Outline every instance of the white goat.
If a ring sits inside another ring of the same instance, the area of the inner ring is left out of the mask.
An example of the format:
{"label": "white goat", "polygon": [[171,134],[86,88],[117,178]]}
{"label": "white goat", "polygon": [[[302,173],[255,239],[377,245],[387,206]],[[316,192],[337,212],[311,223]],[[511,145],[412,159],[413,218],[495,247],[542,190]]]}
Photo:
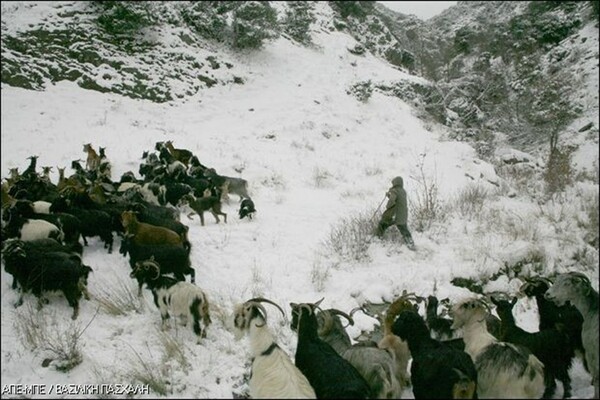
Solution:
{"label": "white goat", "polygon": [[559,275],[556,279],[554,283],[546,292],[545,298],[555,303],[559,306],[563,305],[568,301],[580,312],[583,317],[582,332],[581,334],[587,365],[592,376],[592,381],[594,388],[594,398],[599,398],[599,351],[598,347],[599,327],[599,295],[597,291],[592,288],[591,283],[588,277],[581,273],[575,272],[569,272]]}
{"label": "white goat", "polygon": [[285,315],[284,311],[275,303],[269,300],[261,298],[254,298],[236,306],[233,315],[235,336],[237,340],[241,339],[246,333],[249,337],[252,356],[252,366],[249,386],[251,398],[316,398],[315,392],[307,379],[292,362],[289,356],[277,345],[266,323],[267,316],[264,308],[259,302],[267,302],[276,306]]}
{"label": "white goat", "polygon": [[478,375],[477,393],[479,398],[540,398],[544,391],[544,365],[524,347],[519,347],[509,343],[499,341],[487,331],[485,319],[488,312],[488,305],[477,299],[468,299],[456,304],[452,309],[454,320],[452,327],[454,329],[462,328],[465,345],[465,352],[471,356],[476,367]]}

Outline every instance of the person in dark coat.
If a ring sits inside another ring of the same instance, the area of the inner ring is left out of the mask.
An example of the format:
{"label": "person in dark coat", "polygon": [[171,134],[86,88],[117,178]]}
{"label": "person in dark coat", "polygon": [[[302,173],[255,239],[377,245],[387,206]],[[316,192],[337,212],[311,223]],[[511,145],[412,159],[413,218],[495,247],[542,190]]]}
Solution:
{"label": "person in dark coat", "polygon": [[403,178],[399,176],[392,179],[392,186],[386,194],[388,199],[385,212],[384,211],[376,231],[376,235],[381,238],[387,228],[395,224],[409,248],[414,248],[414,242],[411,234],[408,228],[407,223],[408,212],[407,207],[407,195],[405,190],[403,187]]}

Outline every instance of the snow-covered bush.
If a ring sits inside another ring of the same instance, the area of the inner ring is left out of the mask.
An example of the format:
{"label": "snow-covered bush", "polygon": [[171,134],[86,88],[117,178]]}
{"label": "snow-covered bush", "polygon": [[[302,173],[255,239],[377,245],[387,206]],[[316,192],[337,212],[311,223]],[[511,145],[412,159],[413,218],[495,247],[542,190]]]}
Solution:
{"label": "snow-covered bush", "polygon": [[100,7],[101,12],[97,20],[98,24],[107,32],[114,35],[131,34],[136,33],[143,28],[152,24],[152,13],[150,10],[150,2],[144,1],[96,1],[95,4]]}
{"label": "snow-covered bush", "polygon": [[277,20],[277,13],[269,4],[257,1],[248,1],[243,3],[233,12],[233,21],[232,25],[233,33],[232,44],[234,48],[241,49],[255,49],[260,48],[263,44],[264,40],[276,38],[279,34]]}
{"label": "snow-covered bush", "polygon": [[354,84],[347,89],[346,94],[353,96],[358,100],[364,103],[368,101],[372,94],[373,90],[373,85],[371,80],[363,81]]}
{"label": "snow-covered bush", "polygon": [[489,197],[489,193],[483,186],[472,184],[466,186],[459,192],[455,201],[455,206],[460,215],[464,217],[471,217],[479,215]]}
{"label": "snow-covered bush", "polygon": [[332,228],[329,235],[324,242],[325,247],[345,259],[353,261],[369,261],[369,256],[368,251],[370,242],[376,227],[378,219],[374,217],[373,213],[368,212],[364,212],[343,219],[334,226]]}
{"label": "snow-covered bush", "polygon": [[310,33],[310,24],[314,21],[313,10],[314,5],[310,2],[300,1],[291,1],[287,3],[288,8],[286,9],[285,16],[282,22],[283,31],[293,39],[302,44],[310,44],[312,40]]}

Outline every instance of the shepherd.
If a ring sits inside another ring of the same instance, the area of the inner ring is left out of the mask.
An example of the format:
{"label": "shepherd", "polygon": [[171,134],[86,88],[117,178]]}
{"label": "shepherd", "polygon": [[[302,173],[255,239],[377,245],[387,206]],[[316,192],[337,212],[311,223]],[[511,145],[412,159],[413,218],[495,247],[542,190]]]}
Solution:
{"label": "shepherd", "polygon": [[393,225],[397,227],[409,249],[414,250],[415,246],[410,232],[407,225],[408,210],[407,209],[407,195],[405,190],[403,187],[403,178],[399,176],[392,179],[392,187],[387,191],[386,196],[388,199],[386,209],[383,213],[380,221],[376,229],[376,235],[380,238],[382,238],[384,233],[387,228]]}

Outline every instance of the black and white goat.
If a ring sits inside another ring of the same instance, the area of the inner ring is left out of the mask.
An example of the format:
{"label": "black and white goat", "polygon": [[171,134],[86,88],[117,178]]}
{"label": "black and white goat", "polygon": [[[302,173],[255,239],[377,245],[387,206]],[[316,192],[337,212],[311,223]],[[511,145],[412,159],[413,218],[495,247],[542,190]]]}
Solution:
{"label": "black and white goat", "polygon": [[[376,343],[362,342],[352,344],[349,336],[341,321],[340,316],[346,318],[352,326],[354,322],[351,316],[337,309],[326,309],[317,314],[319,325],[318,333],[320,338],[331,346],[339,354],[353,365],[368,383],[372,394],[375,398],[388,399],[400,398],[402,393],[402,386],[398,378],[397,367],[392,350],[378,348]],[[357,308],[353,311],[361,309]]]}
{"label": "black and white goat", "polygon": [[17,238],[26,241],[48,238],[52,238],[62,242],[64,238],[64,233],[60,227],[47,221],[40,219],[29,219],[22,216],[14,205],[3,213],[3,218],[6,222],[4,227],[7,237],[12,238]]}
{"label": "black and white goat", "polygon": [[441,398],[466,399],[476,398],[477,382],[477,373],[474,363],[467,353],[443,342],[432,338],[430,331],[422,317],[415,310],[402,311],[395,321],[392,328],[393,333],[407,342],[412,356],[411,373],[411,378],[415,399]]}
{"label": "black and white goat", "polygon": [[346,398],[363,399],[371,397],[369,385],[352,364],[339,355],[331,346],[318,337],[318,323],[315,311],[323,299],[313,304],[309,303],[290,303],[292,314],[291,329],[298,332],[298,341],[295,356],[295,364],[306,377],[315,391],[317,398]]}
{"label": "black and white goat", "polygon": [[489,310],[488,306],[480,299],[466,299],[454,305],[452,309],[453,323],[453,329],[462,329],[465,346],[465,352],[470,355],[476,367],[478,376],[477,392],[478,398],[540,398],[544,391],[544,365],[526,348],[508,343],[499,341],[487,331],[485,317]]}
{"label": "black and white goat", "polygon": [[246,198],[241,201],[240,205],[239,214],[239,218],[242,219],[247,216],[249,219],[253,219],[253,215],[256,211],[254,203],[251,198]]}
{"label": "black and white goat", "polygon": [[599,293],[593,288],[589,279],[586,275],[578,272],[568,272],[557,276],[553,285],[548,290],[545,295],[546,299],[550,300],[561,306],[568,302],[575,306],[583,317],[582,332],[582,341],[588,368],[592,377],[592,381],[594,388],[594,398],[599,398],[599,352],[598,348],[599,326]]}
{"label": "black and white goat", "polygon": [[315,392],[308,380],[292,362],[287,353],[277,345],[267,325],[267,312],[260,303],[265,302],[275,305],[285,317],[284,312],[279,305],[267,299],[261,298],[254,298],[235,306],[233,315],[234,335],[238,341],[246,334],[250,341],[250,349],[252,356],[251,376],[249,382],[250,398],[316,398]]}
{"label": "black and white goat", "polygon": [[211,322],[209,310],[209,302],[207,296],[203,290],[194,284],[180,281],[167,275],[161,275],[161,267],[155,260],[147,260],[136,263],[136,268],[131,272],[130,276],[147,283],[148,287],[152,292],[155,304],[160,309],[163,330],[167,327],[166,321],[172,315],[175,317],[181,317],[184,325],[192,321],[193,330],[197,337],[197,343],[200,343],[201,339],[206,337],[206,331]]}

